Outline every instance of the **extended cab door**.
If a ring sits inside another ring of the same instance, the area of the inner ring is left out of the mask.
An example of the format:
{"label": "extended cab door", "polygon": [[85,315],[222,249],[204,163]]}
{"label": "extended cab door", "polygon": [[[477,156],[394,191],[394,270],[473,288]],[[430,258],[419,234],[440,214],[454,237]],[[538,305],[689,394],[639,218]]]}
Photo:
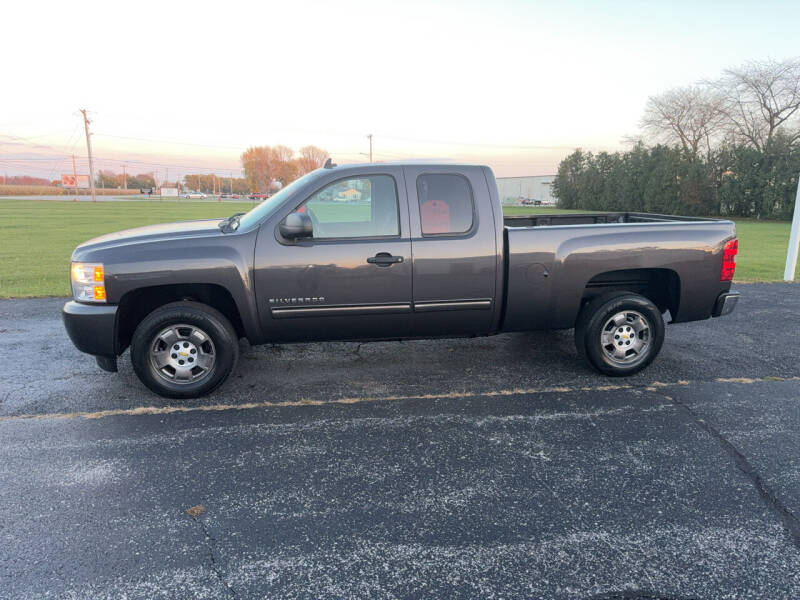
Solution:
{"label": "extended cab door", "polygon": [[262,227],[256,245],[255,268],[256,297],[266,340],[284,341],[399,338],[410,335],[412,266],[407,204],[400,167],[372,168],[362,174],[349,174],[325,182],[290,209],[305,212],[311,219],[314,236],[293,241],[282,238],[277,227]]}
{"label": "extended cab door", "polygon": [[502,252],[502,238],[498,247],[498,232],[486,177],[481,167],[419,165],[403,167],[409,199],[413,262],[413,301],[412,334],[416,336],[478,334],[491,332],[499,293],[496,289],[498,268]]}

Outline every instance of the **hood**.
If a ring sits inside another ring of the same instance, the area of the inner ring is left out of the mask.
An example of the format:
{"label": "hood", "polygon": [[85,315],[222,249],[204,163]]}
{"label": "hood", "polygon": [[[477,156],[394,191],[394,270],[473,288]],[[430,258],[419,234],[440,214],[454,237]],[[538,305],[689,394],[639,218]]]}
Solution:
{"label": "hood", "polygon": [[91,239],[79,245],[75,250],[75,255],[83,252],[131,244],[136,244],[175,238],[179,238],[210,235],[224,235],[219,228],[219,224],[223,219],[210,219],[151,225],[125,230],[107,234]]}

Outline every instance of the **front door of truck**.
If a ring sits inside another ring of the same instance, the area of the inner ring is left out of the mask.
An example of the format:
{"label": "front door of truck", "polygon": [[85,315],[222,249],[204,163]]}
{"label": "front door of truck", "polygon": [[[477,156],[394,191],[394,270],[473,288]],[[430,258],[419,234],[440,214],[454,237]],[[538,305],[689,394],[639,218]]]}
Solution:
{"label": "front door of truck", "polygon": [[256,294],[264,332],[268,340],[283,341],[400,338],[410,334],[412,269],[411,248],[405,195],[401,167],[388,167],[379,171],[373,169],[362,175],[352,175],[328,182],[312,193],[296,210],[309,216],[313,226],[313,236],[293,241],[283,239],[274,229],[262,227],[256,247]]}

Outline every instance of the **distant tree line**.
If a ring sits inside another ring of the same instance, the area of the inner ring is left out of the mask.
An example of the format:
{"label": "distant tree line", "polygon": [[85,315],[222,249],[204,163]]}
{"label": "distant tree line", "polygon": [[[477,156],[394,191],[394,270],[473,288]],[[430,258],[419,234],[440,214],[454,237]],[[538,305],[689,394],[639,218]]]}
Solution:
{"label": "distant tree line", "polygon": [[121,189],[130,189],[155,188],[155,180],[153,174],[149,173],[143,174],[119,174],[109,170],[100,170],[96,177],[96,187],[102,188]]}
{"label": "distant tree line", "polygon": [[194,191],[206,193],[218,193],[246,194],[250,191],[246,178],[239,178],[221,177],[215,174],[193,174],[184,176],[184,188]]}
{"label": "distant tree line", "polygon": [[649,99],[640,123],[641,135],[634,139],[632,148],[624,152],[594,154],[577,149],[560,163],[553,187],[559,207],[592,210],[644,211],[673,214],[738,216],[762,219],[789,219],[792,215],[800,170],[800,59],[753,62],[736,69],[728,69],[720,79],[670,91]]}
{"label": "distant tree line", "polygon": [[[54,184],[51,180],[44,178],[29,176],[9,176],[3,175],[0,183],[7,185],[42,185],[49,186]],[[58,182],[60,185],[60,180]]]}

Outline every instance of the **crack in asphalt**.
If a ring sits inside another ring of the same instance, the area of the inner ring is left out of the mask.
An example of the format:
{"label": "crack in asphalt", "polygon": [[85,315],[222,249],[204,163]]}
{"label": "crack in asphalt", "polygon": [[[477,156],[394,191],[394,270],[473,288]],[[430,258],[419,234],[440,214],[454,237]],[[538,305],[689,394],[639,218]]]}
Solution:
{"label": "crack in asphalt", "polygon": [[768,508],[777,515],[790,536],[795,547],[800,551],[800,520],[777,496],[764,482],[760,474],[743,453],[717,429],[685,403],[668,395],[663,395],[666,399],[687,413],[694,422],[703,430],[719,442],[723,449],[733,460],[737,468],[745,474]]}
{"label": "crack in asphalt", "polygon": [[221,583],[225,588],[231,597],[236,598],[237,596],[236,591],[227,583],[216,559],[214,549],[216,541],[209,532],[207,527],[200,517],[201,516],[194,517],[190,515],[191,519],[198,523],[204,536],[204,542],[207,548],[209,555],[211,564],[211,568]]}

